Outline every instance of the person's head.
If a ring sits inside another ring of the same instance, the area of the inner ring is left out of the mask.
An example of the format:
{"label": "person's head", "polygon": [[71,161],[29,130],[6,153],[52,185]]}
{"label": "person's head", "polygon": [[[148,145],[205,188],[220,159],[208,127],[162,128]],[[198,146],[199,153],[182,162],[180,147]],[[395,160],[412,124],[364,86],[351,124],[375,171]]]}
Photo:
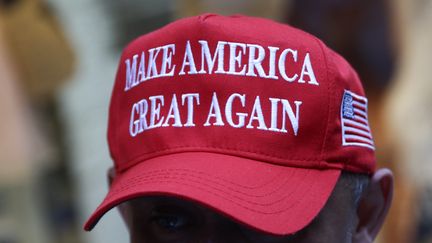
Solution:
{"label": "person's head", "polygon": [[348,63],[315,37],[292,27],[264,19],[241,16],[227,17],[207,14],[180,20],[131,42],[123,51],[111,100],[108,133],[110,150],[115,166],[109,173],[111,191],[85,225],[85,230],[91,230],[103,214],[117,205],[131,234],[131,242],[372,242],[381,227],[391,203],[393,184],[391,171],[375,168],[374,145],[368,122],[366,98],[358,76]]}

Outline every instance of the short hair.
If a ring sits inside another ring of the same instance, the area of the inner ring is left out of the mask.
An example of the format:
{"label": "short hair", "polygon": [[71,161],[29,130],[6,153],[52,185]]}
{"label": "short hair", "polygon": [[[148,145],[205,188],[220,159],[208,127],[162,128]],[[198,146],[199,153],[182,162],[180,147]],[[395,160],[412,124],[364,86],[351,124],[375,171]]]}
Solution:
{"label": "short hair", "polygon": [[343,171],[340,178],[340,182],[341,184],[352,192],[352,200],[353,198],[355,208],[357,208],[363,195],[363,194],[368,187],[370,179],[370,176],[366,174],[349,172],[347,171]]}
{"label": "short hair", "polygon": [[370,175],[366,174],[349,172],[345,171],[342,171],[341,175],[334,190],[338,189],[339,193],[342,190],[347,192],[348,198],[345,200],[349,200],[351,205],[349,213],[347,216],[351,218],[351,224],[348,226],[349,228],[346,233],[347,239],[350,239],[354,233],[357,227],[354,220],[357,216],[358,208],[360,204],[362,198],[369,185],[370,179]]}

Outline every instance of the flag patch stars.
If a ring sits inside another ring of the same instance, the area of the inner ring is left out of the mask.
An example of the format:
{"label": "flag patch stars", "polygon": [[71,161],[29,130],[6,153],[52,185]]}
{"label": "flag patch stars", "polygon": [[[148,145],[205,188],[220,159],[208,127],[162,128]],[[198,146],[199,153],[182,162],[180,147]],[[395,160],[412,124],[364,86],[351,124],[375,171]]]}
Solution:
{"label": "flag patch stars", "polygon": [[345,90],[342,101],[341,109],[342,146],[358,146],[365,147],[369,148],[373,150],[375,149],[371,132],[369,125],[367,113],[367,99],[364,97],[347,90]]}

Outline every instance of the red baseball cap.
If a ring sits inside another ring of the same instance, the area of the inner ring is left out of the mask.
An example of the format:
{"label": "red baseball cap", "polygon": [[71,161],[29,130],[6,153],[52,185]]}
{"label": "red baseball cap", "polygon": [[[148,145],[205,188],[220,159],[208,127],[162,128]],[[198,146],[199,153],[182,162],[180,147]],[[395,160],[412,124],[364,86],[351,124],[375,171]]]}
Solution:
{"label": "red baseball cap", "polygon": [[373,173],[375,169],[374,145],[367,119],[367,100],[357,74],[347,62],[315,37],[298,29],[266,19],[242,16],[224,16],[207,14],[176,21],[158,30],[140,37],[130,43],[123,51],[117,73],[110,104],[108,131],[108,142],[116,173],[114,180],[106,197],[83,227],[89,231],[108,210],[125,201],[142,196],[161,195],[173,196],[195,201],[256,229],[278,235],[295,233],[308,225],[324,206],[343,170],[358,173]]}

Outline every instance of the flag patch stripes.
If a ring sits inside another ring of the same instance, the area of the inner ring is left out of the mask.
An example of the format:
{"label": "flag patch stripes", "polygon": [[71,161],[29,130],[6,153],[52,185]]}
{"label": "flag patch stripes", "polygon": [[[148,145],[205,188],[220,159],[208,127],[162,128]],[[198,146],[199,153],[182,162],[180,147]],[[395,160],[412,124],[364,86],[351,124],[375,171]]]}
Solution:
{"label": "flag patch stripes", "polygon": [[369,125],[367,113],[367,98],[364,97],[347,90],[345,90],[342,101],[341,108],[342,146],[360,146],[369,148],[375,150],[373,139]]}

